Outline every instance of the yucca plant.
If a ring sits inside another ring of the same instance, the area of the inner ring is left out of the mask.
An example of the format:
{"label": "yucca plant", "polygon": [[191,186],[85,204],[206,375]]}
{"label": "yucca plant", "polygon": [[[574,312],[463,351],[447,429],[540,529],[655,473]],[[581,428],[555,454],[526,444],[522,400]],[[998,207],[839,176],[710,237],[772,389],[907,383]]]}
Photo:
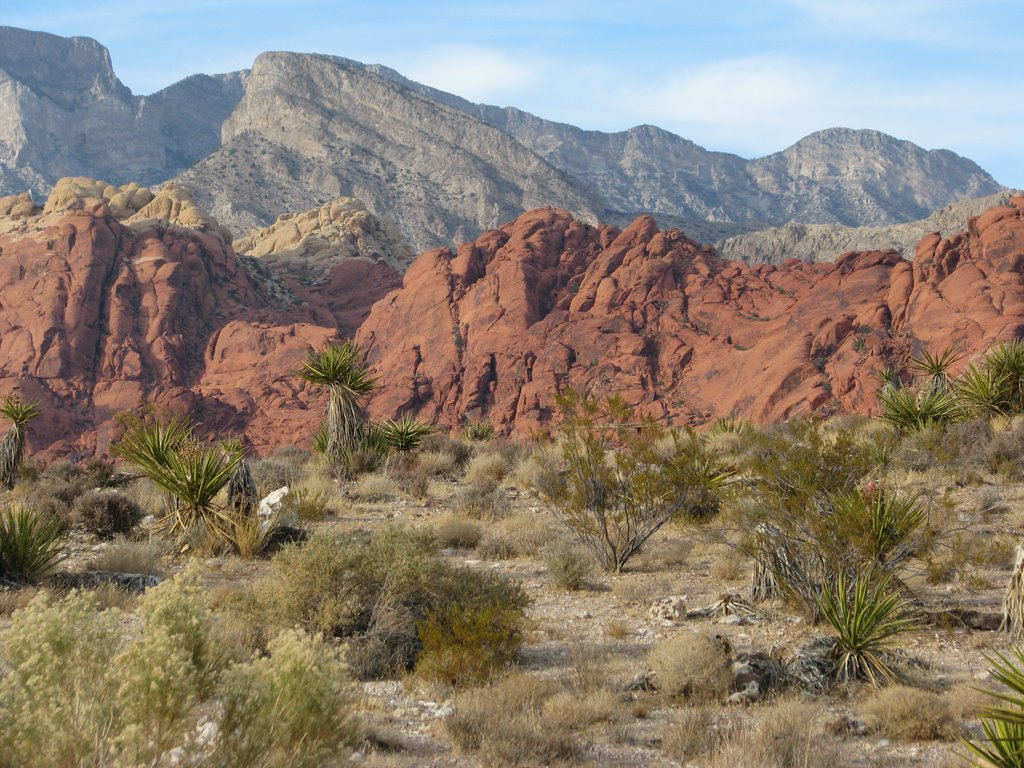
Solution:
{"label": "yucca plant", "polygon": [[1007,412],[1012,415],[1024,412],[1024,340],[1018,339],[1012,341],[999,343],[990,349],[984,358],[983,365],[986,370],[990,371],[992,376],[1000,380],[1002,392],[1005,398]]}
{"label": "yucca plant", "polygon": [[8,395],[0,399],[0,414],[11,421],[12,425],[0,443],[0,486],[8,490],[12,489],[17,481],[24,458],[28,426],[30,422],[40,414],[38,401],[24,401],[16,395]]}
{"label": "yucca plant", "polygon": [[902,432],[921,431],[934,427],[942,428],[958,420],[961,414],[960,406],[952,393],[945,389],[927,387],[919,391],[903,388],[883,388],[879,393],[879,402],[882,409],[881,418]]}
{"label": "yucca plant", "polygon": [[882,390],[891,389],[903,389],[903,382],[900,373],[897,369],[888,366],[887,368],[877,371],[876,374],[882,385]]}
{"label": "yucca plant", "polygon": [[821,614],[835,632],[833,655],[835,677],[841,684],[864,679],[876,687],[897,680],[888,658],[894,637],[920,627],[918,620],[913,614],[910,603],[898,593],[890,590],[891,576],[881,576],[868,570],[856,576],[851,583],[843,572],[837,574],[833,583],[824,583],[818,603]]}
{"label": "yucca plant", "polygon": [[181,540],[198,526],[202,525],[216,538],[229,541],[233,523],[232,515],[215,504],[215,498],[228,482],[241,460],[241,454],[225,452],[220,448],[204,448],[193,442],[189,442],[159,461],[143,456],[136,462],[140,469],[158,487],[174,498],[177,503],[156,523],[156,528],[167,533],[175,539]]}
{"label": "yucca plant", "polygon": [[711,422],[707,429],[706,433],[710,438],[721,434],[736,434],[742,436],[750,435],[754,428],[750,422],[738,418],[734,415],[728,415],[730,416],[720,417]]}
{"label": "yucca plant", "polygon": [[60,520],[55,517],[43,517],[28,506],[15,505],[0,511],[0,579],[18,582],[34,582],[51,571],[63,557],[63,534]]}
{"label": "yucca plant", "polygon": [[912,357],[909,363],[909,369],[926,376],[925,389],[944,392],[949,389],[951,380],[950,371],[955,364],[964,357],[964,353],[950,347],[937,354],[933,354],[927,350],[922,351],[920,356]]}
{"label": "yucca plant", "polygon": [[362,363],[363,353],[355,343],[349,341],[341,344],[329,346],[320,351],[311,350],[304,365],[296,374],[310,383],[327,388],[329,393],[329,405],[326,423],[327,441],[326,457],[332,463],[341,464],[346,451],[354,449],[361,443],[365,430],[365,416],[358,401],[376,388],[376,383]]}
{"label": "yucca plant", "polygon": [[[140,418],[132,418],[126,431],[113,448],[115,454],[135,464],[149,477],[151,467],[166,467],[170,461],[192,438],[194,423],[186,416],[173,416],[166,423],[145,421]],[[164,489],[165,514],[172,514],[178,502],[174,495]]]}
{"label": "yucca plant", "polygon": [[980,712],[983,737],[967,737],[965,741],[969,749],[986,764],[1000,768],[1024,768],[1024,651],[1019,647],[1014,647],[1008,656],[998,653],[988,660],[992,667],[992,675],[1007,691],[988,691],[987,693],[1003,705],[986,707]]}
{"label": "yucca plant", "polygon": [[322,422],[313,433],[311,437],[313,451],[322,456],[326,457],[330,441],[326,422]]}
{"label": "yucca plant", "polygon": [[915,498],[877,488],[866,494],[858,490],[840,492],[830,497],[832,515],[822,521],[859,551],[863,558],[871,565],[891,569],[913,554],[912,535],[919,531],[927,519],[927,509]]}
{"label": "yucca plant", "polygon": [[401,453],[407,452],[418,446],[422,440],[434,431],[434,427],[428,423],[417,420],[411,414],[407,413],[396,420],[388,419],[376,425],[389,447]]}
{"label": "yucca plant", "polygon": [[479,442],[484,442],[492,439],[496,435],[496,430],[494,426],[488,422],[484,421],[468,423],[463,430],[464,437],[469,440]]}
{"label": "yucca plant", "polygon": [[954,383],[954,390],[965,412],[971,415],[987,418],[1004,416],[1011,412],[1012,406],[1009,394],[1009,376],[984,363],[980,365],[971,365]]}

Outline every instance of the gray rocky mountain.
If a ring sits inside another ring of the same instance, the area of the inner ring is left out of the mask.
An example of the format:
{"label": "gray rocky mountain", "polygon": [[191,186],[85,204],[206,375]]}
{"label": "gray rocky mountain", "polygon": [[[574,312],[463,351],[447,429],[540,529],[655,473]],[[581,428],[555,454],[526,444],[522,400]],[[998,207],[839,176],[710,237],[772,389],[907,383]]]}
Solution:
{"label": "gray rocky mountain", "polygon": [[725,258],[741,260],[751,263],[780,263],[789,257],[809,262],[831,261],[840,255],[853,251],[895,250],[908,259],[914,259],[916,245],[925,235],[935,232],[947,237],[964,229],[967,220],[994,206],[1006,204],[1016,192],[1010,190],[967,200],[945,206],[923,219],[879,227],[851,227],[835,224],[804,224],[791,221],[784,225],[724,238],[715,243],[716,251]]}
{"label": "gray rocky mountain", "polygon": [[220,126],[242,96],[244,73],[189,78],[150,97],[137,97],[116,78],[107,49],[91,38],[75,37],[70,38],[0,26],[0,193],[30,191],[37,200],[44,199],[58,179],[69,176],[97,177],[119,184],[134,181],[149,185],[164,181],[192,165],[219,146]]}
{"label": "gray rocky mountain", "polygon": [[122,184],[134,180],[151,186],[174,177],[193,189],[196,199],[239,237],[255,227],[266,227],[284,213],[308,210],[345,195],[360,198],[372,213],[392,218],[415,250],[468,240],[532,207],[552,205],[568,209],[581,219],[626,224],[642,212],[652,212],[662,226],[676,226],[706,242],[789,222],[879,226],[919,219],[955,201],[1000,192],[1001,186],[974,163],[945,150],[928,150],[877,132],[836,128],[814,133],[785,150],[754,160],[707,149],[649,124],[616,133],[588,131],[509,108],[479,105],[412,81],[385,67],[314,54],[268,53],[258,57],[251,72],[193,76],[147,97],[135,96],[115,77],[107,49],[95,41],[0,27],[0,195],[30,191],[39,201],[61,176],[85,176]]}

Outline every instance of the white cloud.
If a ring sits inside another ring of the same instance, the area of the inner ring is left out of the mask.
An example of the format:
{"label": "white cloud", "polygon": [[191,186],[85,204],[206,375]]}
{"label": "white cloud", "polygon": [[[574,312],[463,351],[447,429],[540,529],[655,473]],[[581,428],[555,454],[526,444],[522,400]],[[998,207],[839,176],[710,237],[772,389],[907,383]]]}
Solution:
{"label": "white cloud", "polygon": [[489,48],[467,45],[445,45],[432,48],[406,60],[403,66],[396,67],[410,79],[463,97],[472,101],[492,103],[501,99],[504,95],[524,90],[537,82],[538,70],[532,62]]}

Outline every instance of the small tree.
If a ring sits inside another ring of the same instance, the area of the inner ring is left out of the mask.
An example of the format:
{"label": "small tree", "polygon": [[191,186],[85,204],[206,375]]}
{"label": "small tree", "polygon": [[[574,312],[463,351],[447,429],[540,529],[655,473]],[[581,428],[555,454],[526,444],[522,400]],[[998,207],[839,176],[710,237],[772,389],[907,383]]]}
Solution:
{"label": "small tree", "polygon": [[[667,433],[650,421],[632,425],[632,413],[620,396],[610,397],[604,402],[569,390],[556,398],[563,417],[561,430],[563,465],[548,467],[542,471],[535,490],[550,504],[555,514],[583,544],[590,548],[606,570],[619,572],[650,536],[669,521],[693,511],[697,517],[706,507],[706,494],[695,492],[695,482],[717,488],[730,474],[724,470],[709,470],[700,440],[683,440],[672,432],[673,451],[659,450],[658,443]],[[695,506],[696,499],[701,501],[699,511]]]}
{"label": "small tree", "polygon": [[8,490],[12,489],[17,481],[23,463],[29,422],[38,416],[40,411],[37,401],[24,401],[16,395],[8,395],[0,399],[0,414],[11,421],[12,425],[0,443],[0,486]]}
{"label": "small tree", "polygon": [[297,374],[310,383],[327,388],[329,393],[329,404],[326,425],[326,457],[333,464],[343,464],[346,452],[356,451],[362,443],[365,432],[365,416],[358,401],[378,386],[362,363],[362,350],[350,340],[341,344],[329,346],[319,352],[311,350],[305,363]]}

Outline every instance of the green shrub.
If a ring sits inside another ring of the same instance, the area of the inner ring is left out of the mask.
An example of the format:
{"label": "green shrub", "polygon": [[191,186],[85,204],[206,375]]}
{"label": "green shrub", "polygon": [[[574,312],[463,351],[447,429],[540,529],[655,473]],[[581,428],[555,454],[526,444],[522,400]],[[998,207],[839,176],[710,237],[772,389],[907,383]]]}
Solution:
{"label": "green shrub", "polygon": [[[510,626],[522,618],[527,599],[519,586],[491,573],[457,569],[435,556],[436,543],[430,535],[389,528],[372,534],[356,533],[340,538],[325,534],[314,535],[306,545],[287,545],[272,560],[272,574],[256,586],[254,612],[274,628],[298,626],[312,633],[320,633],[348,641],[350,665],[359,677],[380,677],[411,669],[425,647],[419,629],[424,622],[451,629],[461,617],[444,613],[450,607],[483,612],[491,610]],[[467,644],[465,640],[456,640],[457,647]],[[444,666],[435,660],[434,667]],[[487,649],[477,651],[486,656]]]}
{"label": "green shrub", "polygon": [[718,508],[705,495],[724,482],[730,473],[716,468],[699,439],[683,439],[670,432],[672,448],[668,453],[658,445],[666,437],[665,432],[650,421],[638,427],[632,424],[632,413],[620,397],[608,398],[604,403],[568,390],[557,398],[562,415],[562,462],[542,472],[535,490],[549,505],[556,516],[591,551],[606,570],[620,572],[646,540],[672,519],[704,518]]}
{"label": "green shrub", "polygon": [[296,630],[287,630],[278,635],[268,646],[269,655],[232,667],[225,674],[218,691],[222,707],[218,723],[218,738],[209,761],[211,765],[266,767],[281,766],[313,767],[347,765],[349,753],[359,740],[360,728],[351,710],[354,698],[340,650],[330,646],[322,639]]}
{"label": "green shrub", "polygon": [[93,490],[85,493],[74,502],[72,514],[74,521],[80,526],[102,539],[111,539],[118,535],[128,535],[144,516],[141,508],[129,497],[116,491],[104,490]]}
{"label": "green shrub", "polygon": [[49,573],[62,558],[64,541],[60,522],[54,518],[44,518],[27,505],[15,505],[0,510],[0,578],[21,582],[34,582]]}

